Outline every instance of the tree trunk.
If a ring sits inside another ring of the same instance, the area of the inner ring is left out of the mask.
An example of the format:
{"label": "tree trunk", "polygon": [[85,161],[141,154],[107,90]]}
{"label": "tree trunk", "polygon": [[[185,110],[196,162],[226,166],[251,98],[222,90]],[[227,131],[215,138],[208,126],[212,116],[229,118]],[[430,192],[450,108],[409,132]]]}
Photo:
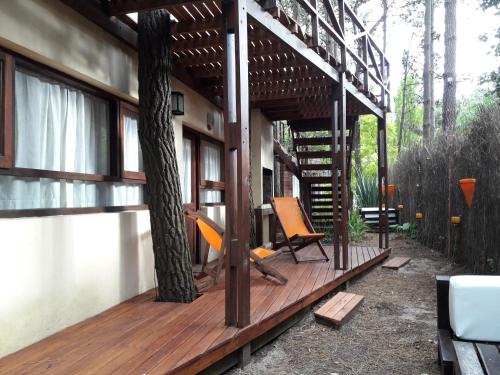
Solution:
{"label": "tree trunk", "polygon": [[431,27],[430,44],[429,69],[430,91],[430,124],[431,134],[433,134],[435,130],[435,98],[434,93],[435,95],[434,84],[435,72],[435,68],[434,37],[434,21],[435,7],[434,0],[432,0],[431,7],[430,12],[431,10]]}
{"label": "tree trunk", "polygon": [[404,67],[403,88],[403,92],[401,114],[399,130],[397,149],[397,153],[399,157],[401,149],[404,126],[406,111],[406,105],[407,81],[409,66],[409,51],[405,51],[403,59]]}
{"label": "tree trunk", "polygon": [[443,83],[444,81],[443,102],[443,115],[442,124],[444,130],[449,130],[454,129],[456,121],[456,4],[457,6],[456,0],[445,0],[445,43],[444,66]]}
{"label": "tree trunk", "polygon": [[431,108],[432,104],[431,97],[432,96],[431,92],[432,88],[430,71],[431,67],[431,55],[432,33],[432,0],[425,0],[425,14],[424,19],[425,23],[424,36],[424,59],[423,82],[424,87],[423,100],[424,104],[423,127],[423,140],[425,144],[430,138],[432,133],[431,124]]}
{"label": "tree trunk", "polygon": [[384,54],[386,53],[387,41],[387,30],[388,10],[388,0],[383,0],[383,50]]}
{"label": "tree trunk", "polygon": [[196,297],[189,248],[185,228],[180,185],[171,114],[171,86],[170,75],[171,59],[169,46],[170,34],[170,17],[166,11],[159,10],[139,13],[138,31],[140,118],[139,137],[143,153],[144,165],[147,181],[152,239],[159,293],[158,301],[190,302]]}

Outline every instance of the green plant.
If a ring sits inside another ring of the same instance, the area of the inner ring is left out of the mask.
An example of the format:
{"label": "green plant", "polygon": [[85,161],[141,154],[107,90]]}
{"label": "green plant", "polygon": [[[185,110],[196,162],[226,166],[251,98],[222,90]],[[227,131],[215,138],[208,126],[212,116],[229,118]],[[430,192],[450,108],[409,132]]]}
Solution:
{"label": "green plant", "polygon": [[391,227],[397,231],[397,232],[406,234],[406,235],[412,239],[416,239],[417,235],[416,226],[415,224],[409,223],[408,222],[401,225],[395,225]]}
{"label": "green plant", "polygon": [[348,227],[349,237],[351,241],[356,242],[362,239],[365,233],[368,228],[367,224],[364,222],[360,214],[356,210],[352,210],[350,214],[348,223]]}
{"label": "green plant", "polygon": [[354,194],[357,207],[373,207],[378,206],[378,182],[376,177],[371,176],[359,173],[358,172],[354,189]]}

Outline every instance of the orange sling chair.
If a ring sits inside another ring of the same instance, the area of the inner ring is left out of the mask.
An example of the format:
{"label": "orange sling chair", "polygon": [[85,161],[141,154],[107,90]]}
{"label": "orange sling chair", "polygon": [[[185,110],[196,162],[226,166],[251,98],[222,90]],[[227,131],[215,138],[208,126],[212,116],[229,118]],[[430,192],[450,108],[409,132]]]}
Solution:
{"label": "orange sling chair", "polygon": [[[194,221],[197,225],[206,242],[206,247],[204,252],[204,256],[201,273],[209,276],[211,280],[197,286],[199,290],[204,290],[218,283],[224,262],[225,247],[225,230],[202,212],[200,211],[184,210],[186,217]],[[250,251],[250,264],[265,276],[271,276],[284,285],[288,279],[275,269],[264,263],[281,254],[281,252],[260,247]],[[217,258],[214,262],[207,263],[210,246],[217,251]]]}
{"label": "orange sling chair", "polygon": [[[274,197],[271,202],[273,210],[276,216],[286,240],[279,243],[275,243],[274,248],[279,248],[283,246],[288,246],[293,257],[296,263],[300,261],[312,261],[321,260],[330,261],[320,241],[325,237],[325,233],[316,233],[303,207],[298,198],[294,197]],[[298,259],[295,252],[313,243],[317,244],[324,258],[318,259]]]}

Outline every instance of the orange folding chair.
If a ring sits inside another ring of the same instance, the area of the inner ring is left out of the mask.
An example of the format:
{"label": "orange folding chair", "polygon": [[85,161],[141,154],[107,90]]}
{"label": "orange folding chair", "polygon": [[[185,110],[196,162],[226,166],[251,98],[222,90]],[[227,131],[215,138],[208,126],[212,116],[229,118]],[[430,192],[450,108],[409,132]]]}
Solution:
{"label": "orange folding chair", "polygon": [[[201,273],[207,275],[211,278],[211,282],[206,282],[198,286],[199,291],[205,290],[219,281],[222,268],[224,264],[224,257],[226,245],[225,242],[225,230],[201,211],[184,210],[186,217],[196,222],[199,230],[206,242],[206,246],[202,263]],[[284,284],[287,282],[287,278],[274,268],[266,264],[270,260],[281,254],[281,252],[260,247],[250,251],[250,264],[265,276],[271,276],[276,279],[279,283]],[[213,262],[208,262],[208,257],[210,246],[217,252],[217,257]]]}
{"label": "orange folding chair", "polygon": [[[272,199],[271,204],[282,231],[285,237],[285,241],[273,244],[275,249],[280,248],[285,245],[289,247],[291,253],[296,263],[300,261],[312,261],[321,260],[330,261],[320,241],[325,237],[325,233],[316,233],[303,207],[298,198],[292,197],[276,197]],[[318,259],[297,259],[296,252],[313,243],[317,244],[324,258]]]}

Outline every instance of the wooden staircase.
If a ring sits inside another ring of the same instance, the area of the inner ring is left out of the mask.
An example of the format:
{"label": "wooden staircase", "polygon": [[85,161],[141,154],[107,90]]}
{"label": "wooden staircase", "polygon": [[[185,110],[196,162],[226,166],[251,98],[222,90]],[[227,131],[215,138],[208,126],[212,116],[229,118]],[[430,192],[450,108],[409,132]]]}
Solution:
{"label": "wooden staircase", "polygon": [[[334,195],[332,189],[332,168],[335,162],[332,157],[333,138],[330,121],[315,121],[310,124],[304,123],[289,123],[292,133],[294,150],[297,157],[301,183],[302,197],[306,210],[309,214],[313,225],[317,231],[331,233],[333,226],[333,205],[337,204],[339,208],[339,220],[341,220],[343,210],[340,183]],[[348,121],[346,140],[346,148],[347,166],[346,170],[347,186],[350,187],[351,154],[354,125],[354,121]],[[339,170],[339,181],[342,176]]]}

